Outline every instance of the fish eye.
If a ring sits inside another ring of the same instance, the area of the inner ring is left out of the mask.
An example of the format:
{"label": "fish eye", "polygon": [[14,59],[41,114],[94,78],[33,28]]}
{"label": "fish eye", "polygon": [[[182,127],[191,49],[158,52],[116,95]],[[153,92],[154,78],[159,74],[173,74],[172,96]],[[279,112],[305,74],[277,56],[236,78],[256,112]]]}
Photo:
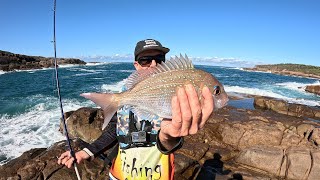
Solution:
{"label": "fish eye", "polygon": [[219,95],[221,92],[220,86],[214,86],[213,91],[214,96],[215,95]]}

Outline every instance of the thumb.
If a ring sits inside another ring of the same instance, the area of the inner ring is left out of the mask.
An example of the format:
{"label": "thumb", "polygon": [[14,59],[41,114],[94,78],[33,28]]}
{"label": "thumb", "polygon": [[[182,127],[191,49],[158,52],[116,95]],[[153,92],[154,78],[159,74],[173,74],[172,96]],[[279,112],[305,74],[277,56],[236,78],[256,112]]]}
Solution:
{"label": "thumb", "polygon": [[76,162],[79,164],[82,160],[83,159],[81,155],[81,151],[80,151],[75,154],[76,158]]}
{"label": "thumb", "polygon": [[81,164],[80,163],[82,160],[83,159],[77,158],[77,164]]}

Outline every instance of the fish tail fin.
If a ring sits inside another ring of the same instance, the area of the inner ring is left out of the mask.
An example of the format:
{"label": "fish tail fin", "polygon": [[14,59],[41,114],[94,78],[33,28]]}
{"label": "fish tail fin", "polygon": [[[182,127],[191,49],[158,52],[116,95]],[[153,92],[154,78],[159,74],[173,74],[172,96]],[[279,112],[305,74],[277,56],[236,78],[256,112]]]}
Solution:
{"label": "fish tail fin", "polygon": [[115,100],[114,95],[115,94],[101,93],[83,93],[79,95],[81,96],[92,101],[96,104],[102,108],[104,116],[104,122],[102,128],[103,129],[107,126],[110,121],[118,109],[119,105],[119,101]]}

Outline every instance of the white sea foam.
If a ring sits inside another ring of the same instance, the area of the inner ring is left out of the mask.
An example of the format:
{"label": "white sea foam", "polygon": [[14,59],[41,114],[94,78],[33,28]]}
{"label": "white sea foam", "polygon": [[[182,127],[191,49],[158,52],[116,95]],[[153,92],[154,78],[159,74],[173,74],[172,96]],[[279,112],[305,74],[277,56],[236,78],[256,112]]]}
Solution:
{"label": "white sea foam", "polygon": [[0,75],[7,73],[7,72],[0,70]]}
{"label": "white sea foam", "polygon": [[71,75],[74,76],[86,76],[95,74],[99,74],[101,72],[97,72],[93,73],[82,73]]}
{"label": "white sea foam", "polygon": [[214,74],[214,77],[218,78],[221,77],[230,77],[223,74]]}
{"label": "white sea foam", "polygon": [[270,71],[264,71],[252,70],[248,70],[242,68],[238,70],[241,70],[249,72],[254,72],[263,73],[272,74],[272,72]]}
{"label": "white sea foam", "polygon": [[245,70],[243,68],[237,67],[224,67],[224,69],[230,69],[241,70]]}
{"label": "white sea foam", "polygon": [[110,62],[88,62],[87,61],[86,66],[95,66],[107,64],[110,64]]}
{"label": "white sea foam", "polygon": [[105,84],[101,86],[101,90],[105,92],[111,92],[115,93],[120,92],[122,91],[122,87],[126,84],[126,80],[128,79],[124,79],[124,80],[118,82],[114,84]]}
{"label": "white sea foam", "polygon": [[11,71],[14,72],[26,72],[33,73],[37,71],[44,71],[49,70],[54,68],[50,67],[49,68],[45,68],[33,69],[17,70]]}
{"label": "white sea foam", "polygon": [[85,66],[81,64],[62,64],[64,65],[59,65],[59,68],[67,68],[72,67]]}
{"label": "white sea foam", "polygon": [[70,69],[67,70],[71,71],[78,72],[81,72],[73,75],[71,76],[84,76],[96,74],[99,74],[102,73],[100,72],[105,70],[95,70],[90,69],[78,68],[74,68]]}
{"label": "white sea foam", "polygon": [[42,68],[40,69],[34,69],[20,70],[13,70],[16,72],[36,72],[34,71],[44,70]]}
{"label": "white sea foam", "polygon": [[251,88],[236,86],[225,86],[226,93],[227,92],[234,92],[238,93],[254,95],[265,96],[273,97],[282,99],[286,98],[286,97],[268,90],[264,90],[256,88]]}
{"label": "white sea foam", "polygon": [[246,94],[254,95],[265,96],[281,99],[285,100],[291,103],[304,104],[304,105],[313,106],[320,106],[320,102],[312,100],[292,98],[284,96],[280,94],[273,92],[270,90],[266,90],[255,88],[251,88],[236,86],[225,86],[225,89],[227,93],[233,93],[231,92]]}
{"label": "white sea foam", "polygon": [[122,72],[126,72],[131,73],[135,72],[135,70],[115,70],[113,71]]}
{"label": "white sea foam", "polygon": [[320,80],[316,80],[314,83],[310,84],[307,85],[320,85]]}
{"label": "white sea foam", "polygon": [[284,99],[291,103],[302,104],[310,106],[320,106],[320,102],[318,101],[309,100],[305,99],[301,99],[287,98],[288,99]]}
{"label": "white sea foam", "polygon": [[274,85],[279,86],[286,88],[287,89],[289,89],[296,90],[302,92],[304,92],[304,89],[307,84],[294,82],[285,82],[283,83],[278,83]]}
{"label": "white sea foam", "polygon": [[[16,116],[10,117],[6,115],[0,116],[0,143],[1,147],[0,150],[0,154],[11,159],[20,156],[24,152],[29,150],[33,148],[41,148],[48,147],[55,142],[66,139],[58,130],[61,116],[60,112],[60,108],[58,107],[57,98],[49,97],[45,97],[41,95],[29,97],[37,99],[41,98],[46,101],[38,104],[29,111],[25,113]],[[63,101],[64,112],[78,109],[78,108],[91,105],[89,101],[81,104],[81,103],[75,100],[69,100],[67,99]],[[5,162],[0,162],[0,165],[4,163]]]}
{"label": "white sea foam", "polygon": [[305,87],[308,85],[320,85],[320,81],[315,81],[315,82],[310,84],[304,83],[290,82],[278,83],[274,85],[281,86],[288,89],[297,90],[303,92],[305,92]]}
{"label": "white sea foam", "polygon": [[92,69],[78,68],[72,68],[68,69],[68,71],[79,72],[91,72],[89,73],[104,72],[108,70],[100,69]]}

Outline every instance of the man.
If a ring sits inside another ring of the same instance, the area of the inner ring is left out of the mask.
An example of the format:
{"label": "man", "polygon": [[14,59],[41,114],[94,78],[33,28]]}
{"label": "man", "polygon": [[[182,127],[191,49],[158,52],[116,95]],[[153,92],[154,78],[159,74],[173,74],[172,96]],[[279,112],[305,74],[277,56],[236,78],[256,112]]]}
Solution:
{"label": "man", "polygon": [[[113,119],[111,122],[117,121],[117,131],[116,129],[117,138],[120,143],[118,154],[114,160],[110,172],[110,179],[173,179],[174,168],[173,161],[174,159],[173,152],[181,147],[183,142],[183,137],[192,134],[196,134],[204,125],[213,111],[214,108],[212,95],[207,87],[202,88],[203,103],[200,103],[197,93],[192,85],[188,85],[184,88],[177,89],[177,95],[172,98],[172,119],[162,119],[158,117],[146,120],[136,116],[125,106],[118,110],[117,115],[117,120]],[[135,56],[134,67],[138,71],[155,67],[165,61],[165,55],[169,52],[168,48],[162,46],[161,42],[151,39],[147,39],[138,42],[135,49],[134,56]],[[88,159],[97,153],[90,150],[95,148],[90,147],[76,153],[77,162],[79,163],[84,159]],[[105,140],[103,147],[110,145],[114,140],[114,129],[111,123],[107,133],[108,136],[99,138],[97,141],[109,139],[107,143]],[[69,152],[65,152],[59,157],[58,164],[64,164],[70,168],[74,159],[70,157]],[[102,145],[99,145],[101,150]]]}

